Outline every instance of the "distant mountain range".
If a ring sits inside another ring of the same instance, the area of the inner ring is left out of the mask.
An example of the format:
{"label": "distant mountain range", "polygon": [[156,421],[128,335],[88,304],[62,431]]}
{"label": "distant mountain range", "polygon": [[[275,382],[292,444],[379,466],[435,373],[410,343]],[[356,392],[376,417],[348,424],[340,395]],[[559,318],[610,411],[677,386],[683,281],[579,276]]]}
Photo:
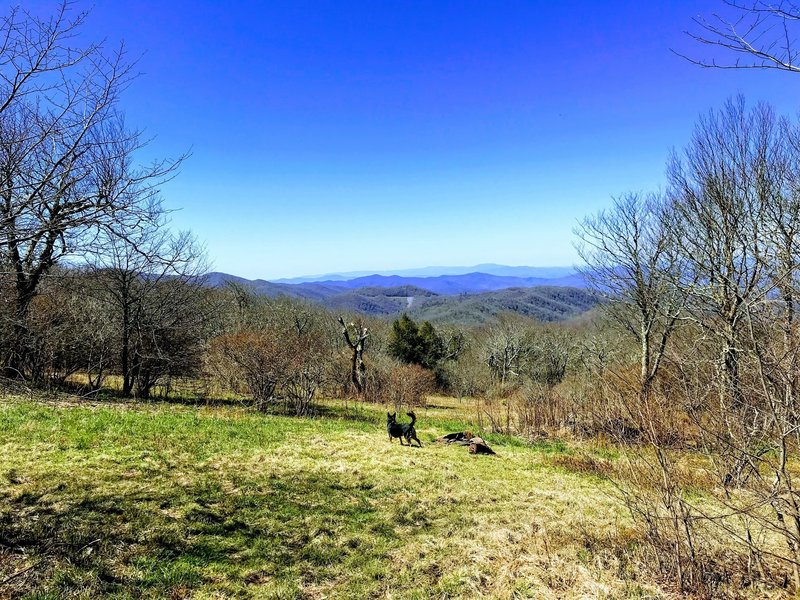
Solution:
{"label": "distant mountain range", "polygon": [[568,267],[545,267],[509,266],[490,263],[485,263],[469,267],[459,266],[434,266],[418,268],[378,271],[358,271],[296,277],[294,278],[269,280],[272,282],[294,284],[310,282],[345,281],[376,275],[385,276],[397,276],[414,278],[421,277],[427,278],[445,275],[463,275],[477,273],[492,275],[528,278],[533,277],[537,278],[554,279],[564,277],[575,273],[575,269]]}
{"label": "distant mountain range", "polygon": [[508,267],[500,265],[480,265],[476,268],[495,271],[491,273],[480,271],[423,276],[418,273],[437,273],[444,269],[457,270],[466,268],[433,267],[403,271],[404,275],[396,274],[377,274],[359,275],[354,273],[320,276],[327,278],[313,282],[305,278],[277,281],[251,280],[219,272],[207,274],[207,285],[217,286],[233,283],[248,286],[256,292],[270,296],[282,295],[316,302],[334,310],[362,313],[377,316],[391,316],[406,312],[416,318],[442,322],[474,324],[484,322],[504,311],[512,311],[546,321],[562,320],[576,316],[595,306],[599,301],[596,295],[586,290],[585,279],[573,270],[561,267]]}
{"label": "distant mountain range", "polygon": [[[431,275],[371,274],[339,279],[332,275],[326,276],[332,278],[313,281],[308,281],[301,277],[296,280],[269,281],[261,279],[251,280],[219,272],[209,274],[209,285],[220,285],[228,281],[251,285],[259,292],[271,295],[282,294],[313,299],[320,299],[341,292],[345,289],[355,289],[367,287],[393,288],[411,286],[443,295],[466,294],[520,287],[549,286],[586,288],[584,277],[573,270],[562,267],[539,268],[535,267],[505,267],[501,265],[484,265],[497,272],[471,271],[466,273]],[[440,270],[446,267],[431,267],[430,269]]]}

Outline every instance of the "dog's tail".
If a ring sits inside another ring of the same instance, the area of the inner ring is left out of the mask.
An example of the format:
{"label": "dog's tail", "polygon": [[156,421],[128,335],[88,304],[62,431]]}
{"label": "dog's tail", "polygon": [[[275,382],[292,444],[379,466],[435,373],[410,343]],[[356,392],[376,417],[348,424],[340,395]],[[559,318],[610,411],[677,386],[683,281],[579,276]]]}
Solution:
{"label": "dog's tail", "polygon": [[416,416],[414,412],[413,411],[409,411],[407,414],[412,420],[410,424],[412,426],[415,424],[416,420]]}

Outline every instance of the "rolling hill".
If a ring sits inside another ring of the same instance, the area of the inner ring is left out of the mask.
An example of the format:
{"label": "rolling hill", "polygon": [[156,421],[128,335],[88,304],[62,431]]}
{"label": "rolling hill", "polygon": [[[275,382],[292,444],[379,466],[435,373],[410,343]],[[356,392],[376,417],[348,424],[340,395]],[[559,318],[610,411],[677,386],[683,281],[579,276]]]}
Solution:
{"label": "rolling hill", "polygon": [[439,296],[426,298],[410,307],[409,314],[419,320],[429,320],[435,322],[459,324],[479,324],[492,320],[502,312],[512,312],[531,317],[544,322],[563,321],[577,316],[595,307],[601,301],[597,295],[584,289],[567,287],[541,286],[529,288],[514,288],[474,294],[465,294],[457,296]]}
{"label": "rolling hill", "polygon": [[332,310],[359,313],[382,317],[391,317],[407,312],[415,318],[447,323],[478,324],[491,320],[503,312],[513,312],[545,321],[558,321],[576,317],[597,305],[599,297],[583,288],[583,280],[579,275],[573,274],[554,279],[506,276],[477,273],[431,277],[404,277],[396,275],[372,275],[343,281],[306,282],[295,284],[279,283],[262,280],[250,280],[222,273],[212,273],[207,276],[207,285],[220,286],[230,283],[248,286],[258,293],[274,297],[282,295],[316,302]]}
{"label": "rolling hill", "polygon": [[[272,296],[283,294],[288,296],[319,300],[350,290],[365,288],[395,288],[411,286],[442,295],[456,295],[466,293],[475,293],[513,288],[545,286],[585,288],[586,283],[583,277],[574,271],[558,268],[540,268],[538,272],[547,273],[558,276],[553,277],[533,276],[527,274],[537,272],[537,267],[503,267],[508,274],[487,273],[478,271],[458,274],[445,274],[434,276],[413,276],[374,274],[345,279],[332,279],[320,281],[305,281],[294,283],[266,281],[262,279],[250,280],[220,272],[209,273],[207,277],[210,286],[218,286],[228,282],[247,285],[261,293]],[[499,265],[491,265],[495,271],[503,271]]]}
{"label": "rolling hill", "polygon": [[345,291],[328,298],[322,303],[329,309],[350,312],[355,312],[377,316],[387,316],[400,314],[409,311],[415,302],[438,296],[432,292],[412,286],[401,286],[392,288],[361,288]]}
{"label": "rolling hill", "polygon": [[551,286],[564,286],[585,287],[582,277],[576,274],[571,274],[560,278],[522,277],[475,272],[459,275],[442,275],[434,277],[407,277],[396,275],[372,275],[341,281],[334,280],[318,282],[296,284],[298,288],[313,289],[317,286],[335,287],[351,289],[366,287],[385,287],[414,286],[444,295],[453,295],[497,290],[520,287]]}

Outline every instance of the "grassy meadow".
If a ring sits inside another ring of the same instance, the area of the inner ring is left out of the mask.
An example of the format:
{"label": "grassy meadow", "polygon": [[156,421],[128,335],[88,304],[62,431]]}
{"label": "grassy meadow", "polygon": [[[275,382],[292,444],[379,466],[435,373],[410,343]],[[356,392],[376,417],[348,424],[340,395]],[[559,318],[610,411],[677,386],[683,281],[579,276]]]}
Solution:
{"label": "grassy meadow", "polygon": [[669,592],[647,577],[635,557],[635,537],[624,508],[598,466],[614,455],[599,446],[577,446],[557,441],[533,445],[502,436],[486,436],[498,456],[471,456],[465,448],[431,443],[438,435],[467,428],[468,406],[437,397],[432,408],[418,411],[418,432],[424,448],[408,448],[386,440],[384,407],[327,405],[324,417],[303,418],[263,415],[236,405],[212,406],[166,403],[84,403],[68,399],[35,400],[6,396],[0,402],[0,598],[621,598],[669,598]]}

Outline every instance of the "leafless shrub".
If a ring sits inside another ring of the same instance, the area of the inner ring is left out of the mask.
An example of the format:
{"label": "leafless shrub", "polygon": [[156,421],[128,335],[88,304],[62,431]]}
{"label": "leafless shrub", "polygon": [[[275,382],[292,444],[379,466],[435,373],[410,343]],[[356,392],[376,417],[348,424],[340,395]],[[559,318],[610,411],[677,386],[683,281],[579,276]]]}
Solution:
{"label": "leafless shrub", "polygon": [[249,394],[253,399],[260,410],[267,410],[276,397],[279,386],[283,383],[290,363],[292,359],[279,337],[270,333],[243,332],[239,333],[222,335],[212,340],[209,353],[209,367],[213,375],[235,392]]}
{"label": "leafless shrub", "polygon": [[253,301],[247,314],[241,314],[238,323],[239,331],[219,335],[211,340],[206,367],[215,379],[234,392],[250,396],[261,411],[282,407],[297,415],[307,415],[314,411],[314,400],[318,393],[335,380],[337,351],[333,342],[335,331],[327,327],[328,321],[320,311],[301,303],[292,303],[280,300]]}
{"label": "leafless shrub", "polygon": [[399,364],[390,370],[387,385],[387,400],[394,405],[396,411],[400,411],[404,407],[408,408],[425,407],[427,403],[426,396],[434,390],[436,381],[433,372],[418,365]]}

